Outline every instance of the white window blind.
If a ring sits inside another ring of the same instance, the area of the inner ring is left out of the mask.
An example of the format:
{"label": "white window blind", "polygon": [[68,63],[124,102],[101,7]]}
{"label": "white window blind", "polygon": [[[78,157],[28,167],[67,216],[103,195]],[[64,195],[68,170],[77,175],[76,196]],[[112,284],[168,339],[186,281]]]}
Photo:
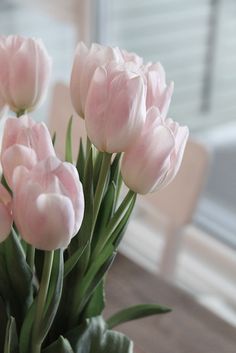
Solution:
{"label": "white window blind", "polygon": [[235,119],[236,113],[236,0],[230,0],[118,0],[101,1],[102,6],[106,6],[106,21],[101,21],[101,26],[106,27],[103,31],[104,36],[101,40],[111,45],[117,45],[138,53],[148,61],[159,61],[165,66],[168,81],[174,80],[176,88],[170,113],[173,117],[195,128]]}

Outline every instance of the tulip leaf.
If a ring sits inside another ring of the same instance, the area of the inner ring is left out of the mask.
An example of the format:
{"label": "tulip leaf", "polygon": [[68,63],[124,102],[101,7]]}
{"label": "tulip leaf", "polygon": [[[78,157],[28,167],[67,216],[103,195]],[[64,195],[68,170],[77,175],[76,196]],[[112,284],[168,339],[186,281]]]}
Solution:
{"label": "tulip leaf", "polygon": [[4,250],[5,248],[4,242],[0,244],[0,295],[8,302],[12,302],[11,298],[12,299],[14,299],[12,295],[7,269],[6,261],[5,256],[6,255]]}
{"label": "tulip leaf", "polygon": [[111,169],[110,180],[115,182],[116,185],[118,178],[118,177],[120,170],[120,165],[121,153],[120,153],[116,155],[111,165]]}
{"label": "tulip leaf", "polygon": [[76,236],[74,240],[73,238],[70,246],[73,254],[78,248],[83,247],[85,243],[89,242],[89,244],[86,248],[79,260],[77,264],[77,268],[79,268],[81,274],[86,270],[90,253],[90,247],[92,232],[93,207],[93,199],[94,195],[93,184],[93,152],[91,147],[89,155],[86,162],[84,182],[83,188],[85,201],[85,208],[83,221],[77,238]]}
{"label": "tulip leaf", "polygon": [[94,185],[95,190],[96,188],[99,177],[100,172],[102,164],[103,157],[103,153],[99,151],[98,152],[95,159],[94,164],[94,177],[93,179]]}
{"label": "tulip leaf", "polygon": [[94,293],[95,290],[102,280],[105,274],[109,268],[116,254],[113,250],[113,246],[111,246],[106,248],[104,252],[95,260],[91,264],[87,272],[80,280],[80,285],[77,292],[74,293],[74,297],[76,298],[76,304],[73,308],[70,318],[72,322],[77,322],[78,317],[83,311]]}
{"label": "tulip leaf", "polygon": [[89,242],[88,241],[85,245],[80,247],[66,260],[64,268],[64,278],[72,271],[78,262],[80,258],[81,257],[88,246],[89,244]]}
{"label": "tulip leaf", "polygon": [[3,352],[6,353],[17,353],[18,351],[18,339],[16,327],[16,323],[14,318],[12,317],[10,317],[8,321],[6,331],[4,348]]}
{"label": "tulip leaf", "polygon": [[136,202],[136,197],[133,197],[131,201],[128,208],[123,216],[123,217],[116,227],[112,234],[110,238],[112,240],[110,240],[116,249],[119,245],[127,228],[129,220]]}
{"label": "tulip leaf", "polygon": [[121,153],[117,154],[112,163],[111,167],[111,171],[110,180],[115,184],[115,188],[116,192],[114,199],[114,208],[116,207],[120,192],[122,184],[122,180],[120,172],[120,165]]}
{"label": "tulip leaf", "polygon": [[71,116],[68,123],[66,136],[66,140],[65,144],[66,144],[65,156],[65,160],[68,162],[73,163],[72,146],[72,126],[73,116]]}
{"label": "tulip leaf", "polygon": [[1,296],[0,297],[0,319],[1,317],[0,326],[0,352],[3,352],[5,339],[7,325],[8,319],[6,304],[5,303]]}
{"label": "tulip leaf", "polygon": [[[5,249],[5,258],[7,271],[12,292],[18,294],[14,300],[18,302],[17,306],[19,311],[19,318],[16,317],[16,320],[22,320],[31,303],[33,299],[33,275],[31,270],[26,261],[24,252],[18,237],[13,228],[12,229],[11,233],[4,243]],[[14,271],[11,270],[14,268]]]}
{"label": "tulip leaf", "polygon": [[84,178],[85,160],[85,156],[83,144],[82,138],[80,138],[80,142],[78,155],[76,165],[76,167],[78,171],[82,185],[84,182]]}
{"label": "tulip leaf", "polygon": [[62,292],[63,284],[64,261],[63,258],[63,251],[60,249],[55,251],[51,275],[49,288],[44,311],[44,316],[41,324],[40,333],[42,341],[46,336],[52,324],[56,314],[59,305]]}
{"label": "tulip leaf", "polygon": [[117,227],[123,220],[126,214],[127,210],[129,210],[130,206],[136,199],[136,195],[133,191],[129,190],[129,191],[123,200],[119,207],[114,214],[109,223],[106,230],[109,238],[111,234],[112,234]]}
{"label": "tulip leaf", "polygon": [[109,186],[107,190],[106,194],[103,200],[100,208],[97,222],[95,230],[95,235],[92,240],[92,246],[95,252],[99,251],[100,244],[103,244],[107,235],[105,231],[106,227],[109,222],[111,217],[113,216],[115,204],[113,203],[115,202],[116,188],[114,182],[112,182]]}
{"label": "tulip leaf", "polygon": [[110,317],[107,321],[108,328],[111,329],[114,327],[126,322],[154,315],[167,313],[171,311],[171,309],[166,307],[155,304],[139,304],[141,305],[136,305],[122,310]]}
{"label": "tulip leaf", "polygon": [[71,344],[72,347],[76,353],[115,353],[133,353],[133,343],[124,335],[115,331],[107,330],[106,324],[104,320],[101,316],[97,316],[87,320],[84,323],[73,330],[66,335]]}
{"label": "tulip leaf", "polygon": [[52,138],[52,142],[53,146],[55,146],[56,138],[56,132],[54,132]]}
{"label": "tulip leaf", "polygon": [[28,353],[30,348],[29,346],[31,341],[32,326],[33,326],[35,316],[36,306],[36,300],[34,300],[27,313],[23,322],[20,333],[19,342],[20,353]]}
{"label": "tulip leaf", "polygon": [[109,246],[98,256],[97,260],[92,263],[88,271],[84,277],[82,283],[81,282],[80,292],[82,299],[79,308],[79,312],[81,312],[84,308],[93,294],[95,290],[100,283],[104,277],[104,276],[110,267],[116,255],[116,251],[115,253],[114,250],[113,246]]}
{"label": "tulip leaf", "polygon": [[83,316],[85,319],[101,315],[105,307],[105,297],[104,282],[104,278],[103,278],[94,291],[94,292],[85,309]]}
{"label": "tulip leaf", "polygon": [[49,346],[42,351],[42,353],[74,353],[74,351],[71,346],[68,340],[62,336],[60,336],[57,341],[54,342]]}

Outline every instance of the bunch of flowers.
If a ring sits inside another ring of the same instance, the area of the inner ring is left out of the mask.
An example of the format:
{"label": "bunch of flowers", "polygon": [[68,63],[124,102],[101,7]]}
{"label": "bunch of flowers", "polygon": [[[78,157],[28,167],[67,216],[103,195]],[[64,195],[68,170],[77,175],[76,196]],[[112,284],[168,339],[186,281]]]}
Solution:
{"label": "bunch of flowers", "polygon": [[[115,256],[134,206],[137,193],[144,194],[155,191],[167,184],[174,178],[180,166],[188,134],[188,129],[171,120],[167,115],[174,84],[167,85],[163,68],[160,64],[144,63],[138,55],[115,48],[104,47],[95,43],[88,49],[82,42],[77,46],[71,77],[70,89],[72,102],[76,111],[85,121],[88,138],[85,146],[81,141],[76,161],[72,157],[72,118],[69,123],[66,138],[65,161],[59,160],[54,150],[53,141],[45,124],[35,122],[28,114],[42,102],[47,90],[51,69],[51,60],[42,42],[38,40],[16,36],[0,37],[0,109],[6,106],[17,115],[6,118],[3,135],[1,153],[2,178],[0,188],[0,351],[6,353],[95,353],[129,353],[133,351],[133,344],[127,337],[113,330],[114,326],[126,321],[150,315],[168,312],[168,308],[153,304],[143,304],[122,310],[106,320],[102,316],[105,304],[104,288],[105,276]],[[123,198],[119,195],[124,182],[129,189]]]}

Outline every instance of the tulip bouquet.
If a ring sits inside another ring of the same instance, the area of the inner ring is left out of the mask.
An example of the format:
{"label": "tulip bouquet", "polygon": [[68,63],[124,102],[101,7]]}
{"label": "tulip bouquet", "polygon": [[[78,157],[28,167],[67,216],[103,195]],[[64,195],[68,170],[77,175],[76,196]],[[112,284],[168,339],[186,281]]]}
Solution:
{"label": "tulip bouquet", "polygon": [[[72,119],[70,119],[66,136],[65,160],[61,161],[57,156],[54,147],[55,135],[52,139],[45,123],[36,123],[29,114],[38,106],[45,96],[51,71],[51,60],[42,42],[38,40],[16,36],[0,38],[0,108],[7,106],[12,113],[6,119],[2,138],[1,159],[2,174],[0,189],[0,351],[4,353],[133,353],[132,341],[112,329],[120,323],[150,315],[168,312],[168,308],[153,304],[143,304],[125,309],[105,320],[102,315],[105,304],[104,286],[107,272],[116,254],[134,206],[137,193],[144,194],[155,191],[167,184],[173,179],[179,169],[188,135],[188,129],[166,117],[174,84],[166,85],[164,68],[159,64],[144,64],[140,56],[115,48],[104,47],[94,43],[89,49],[82,42],[77,46],[71,77],[70,89],[72,102],[77,113],[84,119],[88,138],[85,145],[81,140],[77,158],[72,160]],[[125,183],[128,190],[125,195],[120,191]]]}

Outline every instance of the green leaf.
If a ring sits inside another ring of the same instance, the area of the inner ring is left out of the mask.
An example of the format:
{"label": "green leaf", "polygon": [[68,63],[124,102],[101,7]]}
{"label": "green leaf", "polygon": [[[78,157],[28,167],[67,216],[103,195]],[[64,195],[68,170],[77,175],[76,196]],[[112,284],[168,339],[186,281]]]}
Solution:
{"label": "green leaf", "polygon": [[0,294],[7,302],[12,301],[12,292],[10,286],[9,278],[8,275],[4,248],[5,250],[4,242],[2,243],[0,243]]}
{"label": "green leaf", "polygon": [[72,271],[78,262],[80,258],[81,257],[88,246],[89,244],[89,242],[88,242],[83,246],[79,247],[67,260],[65,263],[64,270],[64,278]]}
{"label": "green leaf", "polygon": [[110,317],[107,321],[108,328],[111,329],[116,326],[126,322],[154,315],[167,313],[171,311],[171,309],[166,307],[155,304],[139,304],[141,305],[136,305],[122,310]]}
{"label": "green leaf", "polygon": [[105,240],[106,240],[107,234],[105,230],[114,212],[115,200],[116,191],[114,182],[112,182],[109,186],[107,190],[106,194],[103,200],[99,211],[98,218],[92,241],[92,249],[96,252],[95,254],[100,251],[100,246],[104,244]]}
{"label": "green leaf", "polygon": [[76,353],[133,353],[133,343],[124,335],[120,333],[113,331],[107,330],[106,324],[101,316],[86,320],[86,322],[69,333],[68,333],[67,337],[70,342],[72,347]]}
{"label": "green leaf", "polygon": [[16,327],[16,323],[14,318],[12,317],[10,317],[8,321],[7,326],[5,340],[4,349],[4,353],[17,353],[18,351],[18,339]]}
{"label": "green leaf", "polygon": [[78,250],[76,249],[83,247],[88,241],[89,243],[82,255],[77,263],[76,267],[82,275],[86,271],[87,265],[90,253],[90,247],[92,232],[93,207],[94,190],[93,189],[93,151],[91,147],[86,163],[84,181],[83,187],[85,202],[85,208],[83,221],[79,232],[77,236],[73,238],[71,243],[69,247],[72,254]]}
{"label": "green leaf", "polygon": [[49,346],[42,351],[42,353],[74,353],[74,351],[71,346],[68,340],[66,339],[62,336],[60,336],[57,341],[54,342]]}
{"label": "green leaf", "polygon": [[114,214],[109,223],[106,230],[108,235],[112,234],[116,228],[124,218],[128,209],[129,209],[131,204],[132,204],[133,200],[136,200],[136,195],[133,191],[129,190],[127,194],[123,200],[119,207]]}
{"label": "green leaf", "polygon": [[32,304],[27,313],[23,322],[20,332],[19,343],[20,353],[28,353],[29,351],[29,346],[31,341],[31,337],[32,327],[34,322],[36,307],[36,299]]}
{"label": "green leaf", "polygon": [[99,151],[98,151],[96,155],[96,157],[94,163],[94,180],[93,178],[94,185],[95,190],[96,188],[99,177],[100,172],[102,164],[103,157],[103,153]]}
{"label": "green leaf", "polygon": [[0,352],[3,352],[5,339],[7,325],[8,319],[6,304],[5,303],[1,296],[0,297]]}
{"label": "green leaf", "polygon": [[103,250],[105,251],[97,258],[101,261],[97,261],[95,265],[91,267],[86,275],[83,279],[83,284],[82,282],[81,290],[82,300],[79,307],[79,308],[80,313],[84,308],[84,307],[93,294],[95,290],[102,280],[104,276],[110,267],[116,255],[116,251],[111,253],[111,248],[113,249],[113,247],[108,247],[107,248]]}
{"label": "green leaf", "polygon": [[50,282],[44,313],[44,316],[41,324],[41,328],[40,328],[42,340],[45,338],[52,324],[56,314],[59,305],[62,292],[63,282],[64,263],[63,256],[63,250],[59,249],[54,252],[54,257]]}
{"label": "green leaf", "polygon": [[98,285],[94,291],[94,292],[92,296],[87,305],[83,314],[84,319],[90,318],[92,317],[101,315],[105,307],[105,297],[104,282],[104,278]]}
{"label": "green leaf", "polygon": [[[98,242],[95,248],[92,253],[91,262],[101,254],[107,246],[113,246],[115,251],[116,250],[122,238],[125,231],[136,200],[136,195],[134,194],[130,197],[127,193],[126,200],[123,207],[122,203],[120,207],[116,212],[114,216],[113,216],[105,229],[102,229],[103,234],[100,234]],[[116,216],[119,212],[119,214],[116,218]]]}
{"label": "green leaf", "polygon": [[116,155],[111,165],[111,169],[110,180],[115,182],[116,185],[117,182],[120,169],[120,165],[121,153],[120,153]]}
{"label": "green leaf", "polygon": [[111,235],[110,240],[112,244],[113,244],[115,249],[117,249],[122,239],[127,227],[136,201],[136,197],[134,197],[131,201],[129,206],[120,222],[117,226],[114,231]]}
{"label": "green leaf", "polygon": [[18,320],[22,320],[25,314],[32,302],[33,298],[33,275],[31,270],[26,261],[24,252],[21,245],[18,237],[13,228],[12,231],[8,238],[5,240],[4,245],[6,266],[12,292],[17,294],[14,300],[18,302],[18,309],[20,309],[20,318],[15,317],[18,323]]}
{"label": "green leaf", "polygon": [[54,132],[52,138],[52,142],[53,146],[55,146],[56,138],[56,132]]}
{"label": "green leaf", "polygon": [[87,272],[80,280],[79,286],[75,292],[74,291],[73,309],[70,314],[71,325],[77,324],[79,316],[83,311],[88,302],[92,296],[95,290],[99,284],[102,280],[105,274],[109,268],[116,254],[113,250],[113,246],[111,246],[106,248],[104,252],[91,264]]}
{"label": "green leaf", "polygon": [[85,173],[85,178],[83,187],[85,200],[85,209],[84,216],[78,239],[79,243],[79,244],[83,244],[90,240],[91,234],[92,225],[93,211],[93,200],[94,196],[93,181],[93,151],[91,147],[90,152],[88,158],[86,162]]}
{"label": "green leaf", "polygon": [[85,156],[83,144],[82,138],[80,138],[79,152],[78,155],[76,165],[76,167],[78,171],[82,185],[84,182],[84,177],[85,161]]}
{"label": "green leaf", "polygon": [[65,160],[71,163],[73,162],[72,149],[72,123],[73,117],[71,116],[69,120],[67,129],[66,138],[66,145],[65,156]]}

